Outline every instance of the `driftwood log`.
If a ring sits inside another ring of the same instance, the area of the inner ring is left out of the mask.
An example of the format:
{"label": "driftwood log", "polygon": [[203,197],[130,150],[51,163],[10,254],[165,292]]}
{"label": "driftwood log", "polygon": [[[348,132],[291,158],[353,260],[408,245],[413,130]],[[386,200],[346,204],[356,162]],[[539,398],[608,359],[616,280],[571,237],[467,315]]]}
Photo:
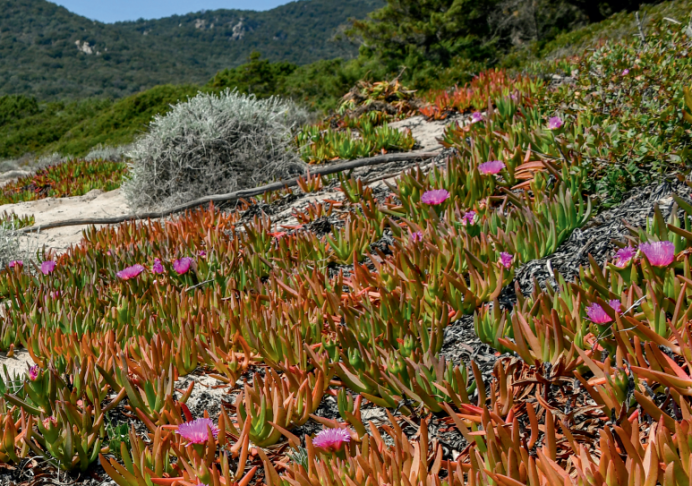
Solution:
{"label": "driftwood log", "polygon": [[[53,228],[82,225],[111,224],[116,224],[128,221],[147,219],[156,219],[199,206],[211,203],[227,202],[256,196],[269,192],[296,186],[299,178],[295,178],[276,182],[254,188],[246,189],[230,193],[206,196],[165,210],[142,213],[129,214],[110,218],[90,218],[65,220],[23,228],[17,231],[23,233],[30,233]],[[398,161],[424,160],[432,158],[440,154],[440,152],[426,152],[422,153],[399,153],[387,154],[340,163],[316,167],[308,172],[312,176],[322,176],[356,169],[361,167],[378,165]]]}

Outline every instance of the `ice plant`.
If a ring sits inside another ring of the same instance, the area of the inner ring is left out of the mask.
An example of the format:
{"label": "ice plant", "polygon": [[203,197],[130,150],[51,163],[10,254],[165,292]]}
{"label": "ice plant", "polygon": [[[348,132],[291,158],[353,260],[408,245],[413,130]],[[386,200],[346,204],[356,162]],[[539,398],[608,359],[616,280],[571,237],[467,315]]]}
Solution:
{"label": "ice plant", "polygon": [[495,160],[497,161],[491,161],[480,164],[478,168],[481,173],[486,175],[493,174],[497,174],[505,168],[505,164],[501,161]]}
{"label": "ice plant", "polygon": [[312,442],[313,446],[330,452],[335,452],[340,450],[343,445],[349,443],[351,438],[347,430],[343,429],[325,429],[318,433],[314,438]]}
{"label": "ice plant", "polygon": [[21,260],[14,260],[16,261],[11,261],[8,266],[9,266],[9,268],[19,267],[23,267],[23,261]]}
{"label": "ice plant", "polygon": [[173,265],[175,272],[181,275],[187,273],[191,266],[193,261],[193,259],[189,257],[183,257],[183,258],[176,260]]}
{"label": "ice plant", "polygon": [[483,120],[483,116],[480,112],[476,111],[478,112],[474,112],[471,117],[471,123],[475,123],[479,122]]}
{"label": "ice plant", "polygon": [[178,425],[178,434],[180,435],[189,442],[193,444],[202,444],[206,443],[209,437],[208,433],[208,429],[210,429],[215,439],[218,434],[219,430],[212,420],[207,418],[200,418],[195,420]]}
{"label": "ice plant", "polygon": [[419,242],[422,241],[423,237],[423,236],[422,232],[418,231],[410,234],[410,237],[411,241],[415,242]]}
{"label": "ice plant", "polygon": [[587,315],[592,322],[596,324],[604,324],[612,321],[613,319],[608,315],[600,304],[595,303],[590,306],[586,308]]}
{"label": "ice plant", "polygon": [[38,377],[40,370],[38,365],[33,365],[35,366],[30,367],[28,371],[29,378],[31,381],[35,381]]}
{"label": "ice plant", "polygon": [[153,273],[157,274],[161,274],[164,273],[164,268],[160,259],[159,258],[155,258],[155,260],[154,264],[152,268]]}
{"label": "ice plant", "polygon": [[508,269],[511,268],[512,263],[514,256],[506,252],[501,252],[500,255],[500,262],[504,267]]}
{"label": "ice plant", "polygon": [[444,189],[440,189],[436,190],[431,190],[424,193],[421,198],[422,202],[429,205],[437,205],[441,204],[447,200],[450,195],[448,191]]}
{"label": "ice plant", "polygon": [[45,275],[47,275],[51,274],[54,270],[56,266],[56,262],[51,260],[47,260],[42,263],[40,268],[41,272]]}
{"label": "ice plant", "polygon": [[144,266],[137,264],[126,268],[116,273],[117,277],[123,280],[127,280],[135,278],[145,270]]}
{"label": "ice plant", "polygon": [[562,127],[564,123],[562,119],[559,117],[551,117],[548,122],[548,128],[551,130],[556,130]]}
{"label": "ice plant", "polygon": [[639,248],[653,266],[660,267],[665,267],[672,263],[675,258],[675,248],[673,243],[669,241],[659,241],[661,242],[647,243],[642,243]]}
{"label": "ice plant", "polygon": [[636,249],[631,246],[627,246],[629,247],[619,249],[616,253],[615,256],[616,259],[615,264],[618,268],[622,268],[626,266],[634,257],[636,253]]}
{"label": "ice plant", "polygon": [[465,225],[472,224],[475,222],[476,216],[476,212],[474,211],[467,211],[463,216],[461,222]]}

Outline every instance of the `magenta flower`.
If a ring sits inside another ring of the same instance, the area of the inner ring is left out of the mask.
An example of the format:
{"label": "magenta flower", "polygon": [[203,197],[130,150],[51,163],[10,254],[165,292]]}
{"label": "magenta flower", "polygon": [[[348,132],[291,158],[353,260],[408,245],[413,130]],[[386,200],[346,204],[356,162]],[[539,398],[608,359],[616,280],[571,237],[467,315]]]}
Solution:
{"label": "magenta flower", "polygon": [[630,72],[630,70],[628,69],[624,69],[622,72],[622,76],[627,76]]}
{"label": "magenta flower", "polygon": [[562,127],[564,123],[562,119],[558,117],[551,117],[548,122],[548,129],[552,130],[556,130]]}
{"label": "magenta flower", "polygon": [[54,298],[58,298],[61,294],[60,290],[56,290],[51,293],[51,298],[56,299]]}
{"label": "magenta flower", "polygon": [[315,436],[313,440],[313,446],[319,448],[332,452],[340,450],[343,445],[350,442],[351,437],[347,430],[343,429],[324,429]]}
{"label": "magenta flower", "polygon": [[23,265],[24,265],[22,260],[15,260],[17,261],[12,261],[8,264],[9,268],[19,267],[23,267]]}
{"label": "magenta flower", "polygon": [[142,265],[136,264],[116,273],[117,277],[123,280],[127,280],[132,279],[136,277],[146,269]]}
{"label": "magenta flower", "polygon": [[195,420],[188,422],[179,425],[177,433],[189,442],[195,444],[201,444],[206,443],[209,437],[208,432],[209,427],[215,439],[218,436],[219,430],[212,420],[207,418],[200,418]]}
{"label": "magenta flower", "polygon": [[627,246],[629,247],[619,249],[615,255],[616,260],[615,265],[619,268],[623,268],[633,259],[636,254],[636,249],[631,246]]}
{"label": "magenta flower", "polygon": [[437,205],[441,204],[447,200],[450,196],[449,192],[443,188],[438,190],[431,190],[424,193],[421,198],[422,202],[429,205]]}
{"label": "magenta flower", "polygon": [[33,365],[35,366],[30,367],[28,372],[29,378],[32,382],[39,378],[38,377],[40,370],[39,366],[37,365]]}
{"label": "magenta flower", "polygon": [[164,268],[159,258],[155,258],[155,260],[154,264],[152,268],[153,273],[157,274],[161,274],[164,273]]}
{"label": "magenta flower", "polygon": [[207,254],[205,250],[201,250],[198,252],[198,256],[204,258],[202,257],[206,257],[206,253]]}
{"label": "magenta flower", "polygon": [[40,268],[41,272],[45,275],[47,275],[51,274],[54,270],[56,266],[56,262],[51,260],[47,260],[42,263]]}
{"label": "magenta flower", "polygon": [[415,242],[419,242],[422,241],[423,237],[423,234],[419,231],[418,231],[410,234],[410,237],[411,241]]}
{"label": "magenta flower", "polygon": [[675,258],[675,251],[674,244],[669,241],[660,241],[662,242],[646,243],[642,243],[639,248],[644,253],[651,264],[652,265],[658,267],[665,267],[672,263]]}
{"label": "magenta flower", "polygon": [[614,299],[609,301],[608,302],[609,306],[617,313],[620,313],[622,306],[620,300]]}
{"label": "magenta flower", "polygon": [[189,257],[183,257],[183,258],[176,260],[173,265],[175,272],[181,275],[187,273],[193,263],[193,259]]}
{"label": "magenta flower", "polygon": [[501,252],[500,255],[500,262],[504,267],[508,269],[511,268],[512,263],[514,256],[506,252]]}
{"label": "magenta flower", "polygon": [[605,311],[601,305],[595,303],[590,306],[586,308],[587,315],[592,322],[596,324],[604,324],[612,321],[613,320]]}
{"label": "magenta flower", "polygon": [[504,162],[495,160],[497,161],[491,161],[480,164],[478,168],[481,173],[486,175],[493,174],[497,174],[501,171],[506,167]]}
{"label": "magenta flower", "polygon": [[476,217],[476,212],[474,211],[467,211],[463,216],[461,221],[463,225],[465,225],[474,224]]}
{"label": "magenta flower", "polygon": [[474,112],[471,116],[471,124],[479,122],[483,120],[483,116],[481,112],[477,111],[478,112]]}

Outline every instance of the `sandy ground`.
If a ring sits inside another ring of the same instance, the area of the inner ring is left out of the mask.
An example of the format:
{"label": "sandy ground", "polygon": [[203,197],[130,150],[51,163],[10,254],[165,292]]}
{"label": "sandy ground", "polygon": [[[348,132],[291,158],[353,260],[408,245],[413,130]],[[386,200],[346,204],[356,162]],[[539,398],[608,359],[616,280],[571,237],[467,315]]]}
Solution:
{"label": "sandy ground", "polygon": [[17,375],[24,375],[30,366],[35,365],[28,351],[22,348],[14,351],[14,357],[7,357],[6,353],[0,351],[0,378],[5,379],[4,369],[6,369],[10,377],[13,377]]}
{"label": "sandy ground", "polygon": [[[119,189],[107,192],[95,189],[83,196],[60,198],[48,198],[36,201],[25,202],[0,206],[0,211],[14,212],[20,215],[34,215],[37,225],[63,220],[79,218],[92,218],[118,216],[129,213],[129,209],[125,200]],[[50,229],[39,233],[27,234],[23,243],[30,247],[40,247],[45,246],[59,253],[66,251],[70,246],[79,242],[82,237],[82,230],[88,226],[72,226],[70,227]]]}
{"label": "sandy ground", "polygon": [[410,129],[414,138],[421,146],[416,151],[426,152],[435,150],[441,148],[438,139],[442,138],[444,134],[444,128],[460,119],[459,117],[449,118],[445,120],[437,121],[426,121],[425,117],[419,115],[407,119],[395,122],[389,124],[390,127],[399,129],[406,128]]}

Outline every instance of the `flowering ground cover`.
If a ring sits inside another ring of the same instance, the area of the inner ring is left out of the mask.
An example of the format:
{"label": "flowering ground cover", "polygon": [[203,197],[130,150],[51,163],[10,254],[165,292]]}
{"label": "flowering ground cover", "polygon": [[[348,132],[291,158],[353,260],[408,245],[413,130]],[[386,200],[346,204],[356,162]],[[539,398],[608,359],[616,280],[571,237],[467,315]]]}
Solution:
{"label": "flowering ground cover", "polygon": [[0,188],[0,204],[5,204],[42,199],[48,197],[58,197],[81,196],[94,189],[100,189],[108,191],[118,188],[126,171],[126,163],[100,160],[87,161],[75,159],[64,163],[40,169],[34,174],[19,179]]}
{"label": "flowering ground cover", "polygon": [[[15,264],[0,272],[0,350],[27,349],[36,364],[24,376],[0,380],[1,462],[18,466],[34,455],[71,474],[94,472],[97,462],[119,486],[260,484],[306,486],[339,485],[689,485],[691,480],[692,416],[692,201],[676,194],[666,208],[657,207],[642,228],[633,227],[603,265],[592,258],[573,282],[554,274],[554,283],[523,294],[514,280],[515,272],[526,264],[552,254],[599,209],[615,204],[629,185],[663,176],[687,176],[689,130],[682,86],[689,79],[688,38],[674,25],[664,24],[643,43],[608,45],[559,66],[578,72],[570,83],[537,86],[520,77],[491,93],[479,115],[446,130],[444,164],[404,171],[385,191],[376,191],[366,181],[341,174],[338,186],[343,198],[312,202],[293,213],[299,224],[277,229],[264,209],[284,196],[276,192],[224,213],[213,207],[194,210],[169,221],[139,222],[85,231],[85,240],[62,255],[42,254],[40,263]],[[475,361],[453,363],[441,354],[448,326],[472,318],[476,336],[499,353],[491,374]],[[187,407],[196,385],[178,386],[181,376],[208,374],[227,388],[217,413]],[[127,417],[131,426],[127,433],[110,424],[113,417]],[[300,186],[319,192],[324,182],[308,178]],[[329,231],[310,231],[327,215]]]}

